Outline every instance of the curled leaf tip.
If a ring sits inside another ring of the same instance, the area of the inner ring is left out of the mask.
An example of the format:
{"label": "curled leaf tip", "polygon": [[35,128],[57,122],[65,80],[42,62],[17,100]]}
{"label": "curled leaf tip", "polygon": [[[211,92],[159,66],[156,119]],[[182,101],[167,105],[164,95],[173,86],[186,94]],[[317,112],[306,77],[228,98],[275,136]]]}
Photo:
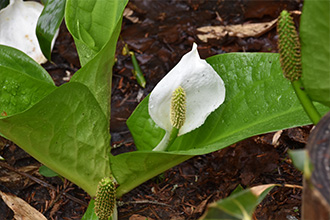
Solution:
{"label": "curled leaf tip", "polygon": [[293,19],[288,11],[283,10],[280,15],[277,25],[277,30],[279,38],[278,42],[278,46],[280,55],[280,61],[284,76],[291,81],[297,81],[301,76],[302,71],[301,62],[300,44],[298,35],[294,24]]}
{"label": "curled leaf tip", "polygon": [[116,184],[112,177],[104,177],[99,183],[96,194],[95,203],[95,212],[99,219],[102,220],[106,220],[113,214],[116,202]]}
{"label": "curled leaf tip", "polygon": [[172,125],[175,128],[180,129],[183,125],[185,121],[186,113],[186,94],[184,90],[180,85],[173,93],[172,95],[171,102],[171,113],[170,117]]}

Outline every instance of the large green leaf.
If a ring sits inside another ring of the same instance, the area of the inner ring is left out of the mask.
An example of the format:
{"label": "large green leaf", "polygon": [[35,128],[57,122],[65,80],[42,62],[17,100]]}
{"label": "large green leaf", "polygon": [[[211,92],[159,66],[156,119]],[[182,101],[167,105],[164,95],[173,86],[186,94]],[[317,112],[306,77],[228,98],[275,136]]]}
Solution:
{"label": "large green leaf", "polygon": [[25,110],[32,106],[56,88],[52,80],[46,71],[32,59],[24,53],[16,49],[1,45],[0,46],[0,107],[1,114],[0,118],[9,115],[15,114]]}
{"label": "large green leaf", "polygon": [[[120,0],[116,1],[110,0],[94,0],[90,1],[72,0],[67,0],[65,16],[67,27],[74,38],[79,56],[82,67],[83,66],[96,55],[109,40],[110,37],[117,27],[118,23],[121,19],[123,10],[128,0]],[[116,46],[116,42],[112,42],[114,47]]]}
{"label": "large green leaf", "polygon": [[136,151],[122,154],[115,156],[111,156],[110,160],[110,164],[112,172],[120,186],[117,190],[117,197],[120,197],[142,183],[159,174],[192,157],[191,156],[179,155],[175,155],[164,152],[144,152]]}
{"label": "large green leaf", "polygon": [[[109,132],[111,71],[113,63],[116,44],[121,24],[121,17],[125,4],[118,3],[116,7],[109,7],[109,1],[96,1],[68,0],[69,9],[65,11],[73,16],[68,16],[66,21],[71,27],[83,19],[93,37],[99,46],[91,58],[85,60],[86,62],[82,69],[78,71],[69,83],[56,88],[47,73],[42,68],[15,51],[10,51],[9,56],[0,60],[0,66],[3,70],[1,75],[4,85],[0,89],[0,97],[13,103],[19,103],[20,109],[16,109],[13,113],[0,119],[0,132],[42,163],[62,176],[70,180],[81,187],[94,197],[99,180],[110,175],[109,157],[109,148],[110,136]],[[24,106],[25,100],[17,100],[17,96],[22,98],[24,93],[34,98],[32,104]],[[111,17],[112,22],[100,22],[100,19],[96,19],[101,14],[105,20]],[[79,7],[85,4],[89,4],[90,13],[86,12],[84,7]],[[93,34],[101,34],[104,42],[100,42],[100,38]],[[93,4],[99,5],[93,10]],[[18,90],[22,86],[25,91]],[[4,47],[5,52],[10,49]]]}
{"label": "large green leaf", "polygon": [[[154,152],[150,151],[159,143],[165,132],[155,124],[148,114],[148,97],[141,102],[128,120],[127,123],[139,151],[121,154],[111,158],[111,167],[113,174],[119,183],[118,197],[150,178],[188,159],[194,155],[204,154],[224,148],[236,142],[255,135],[311,123],[300,104],[289,81],[283,77],[278,54],[262,53],[236,53],[213,56],[207,60],[222,78],[226,87],[226,100],[216,111],[212,113],[201,127],[187,134],[177,138],[167,152]],[[322,114],[330,109],[321,105],[316,105]]]}
{"label": "large green leaf", "polygon": [[16,71],[12,69],[5,67],[0,66],[0,83],[1,87],[0,94],[0,111],[4,113],[0,117],[8,115],[13,115],[21,112],[27,109],[32,106],[56,88],[53,86],[40,80],[34,78],[24,73]]}
{"label": "large green leaf", "polygon": [[30,57],[21,51],[14,48],[3,45],[0,45],[0,66],[9,68],[14,70],[25,74],[42,81],[51,85],[55,85],[52,79],[46,70],[43,68]]}
{"label": "large green leaf", "polygon": [[[226,98],[224,103],[214,112],[209,116],[203,126],[185,135],[178,137],[168,151],[173,154],[192,155],[205,154],[222,148],[251,136],[278,130],[307,124],[311,123],[301,106],[291,86],[290,82],[283,77],[279,62],[279,58],[278,54],[248,53],[233,53],[219,55],[212,57],[207,60],[222,78],[225,83],[226,91]],[[143,100],[129,119],[127,123],[132,134],[138,149],[144,151],[148,151],[155,147],[162,138],[162,130],[153,121],[150,117],[147,110],[148,98]],[[329,108],[318,106],[323,115]],[[150,140],[148,143],[144,140]]]}
{"label": "large green leaf", "polygon": [[80,82],[86,85],[96,98],[107,117],[110,118],[110,104],[111,90],[112,68],[115,56],[116,44],[121,29],[122,13],[127,2],[127,0],[115,1],[94,1],[67,0],[66,17],[66,22],[69,30],[73,36],[76,44],[82,66],[83,66],[74,76],[70,81]]}
{"label": "large green leaf", "polygon": [[108,160],[110,135],[108,133],[108,122],[97,102],[87,87],[79,83],[67,83],[58,88],[29,109],[19,114],[0,119],[0,132],[21,147],[32,156],[59,174],[67,178],[81,187],[85,190],[92,196],[95,194],[99,180],[110,174],[110,169]]}
{"label": "large green leaf", "polygon": [[300,34],[301,42],[302,64],[302,78],[304,87],[311,98],[328,106],[330,106],[330,1],[325,1],[305,0],[303,10],[301,17]]}
{"label": "large green leaf", "polygon": [[57,32],[62,21],[64,16],[64,12],[66,0],[48,0],[38,20],[37,24],[36,33],[39,43],[41,49],[45,57],[49,60],[51,59],[51,47],[52,41],[56,33]]}

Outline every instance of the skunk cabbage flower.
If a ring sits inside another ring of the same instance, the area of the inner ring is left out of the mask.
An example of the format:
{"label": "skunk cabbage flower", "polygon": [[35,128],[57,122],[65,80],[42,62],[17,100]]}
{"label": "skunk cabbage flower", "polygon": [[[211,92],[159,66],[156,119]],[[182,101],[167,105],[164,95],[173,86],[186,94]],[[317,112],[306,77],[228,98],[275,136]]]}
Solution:
{"label": "skunk cabbage flower", "polygon": [[[36,27],[38,19],[43,9],[43,7],[40,3],[31,1],[25,2],[22,0],[10,0],[10,4],[4,8],[0,12],[0,25],[1,29],[0,34],[0,44],[1,44],[13,47],[22,51],[39,63],[43,63],[47,61],[47,60],[42,53],[37,39],[36,33]],[[52,45],[54,45],[54,40]]]}
{"label": "skunk cabbage flower", "polygon": [[209,114],[219,107],[224,102],[225,96],[225,89],[223,80],[205,60],[200,59],[197,49],[197,45],[194,43],[192,50],[183,56],[179,63],[158,83],[150,95],[148,107],[149,113],[151,117],[157,125],[166,131],[164,138],[154,149],[154,151],[164,150],[173,142],[176,136],[183,135],[201,126],[205,121]]}

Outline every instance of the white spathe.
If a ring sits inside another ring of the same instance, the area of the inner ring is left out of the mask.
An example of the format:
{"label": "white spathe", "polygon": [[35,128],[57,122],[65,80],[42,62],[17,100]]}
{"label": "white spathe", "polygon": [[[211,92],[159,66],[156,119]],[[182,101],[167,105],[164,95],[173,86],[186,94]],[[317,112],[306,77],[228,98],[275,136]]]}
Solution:
{"label": "white spathe", "polygon": [[156,86],[150,95],[148,109],[151,117],[157,125],[166,131],[166,134],[163,141],[170,135],[168,134],[172,129],[170,118],[170,106],[172,94],[174,90],[181,86],[184,90],[186,94],[186,117],[185,122],[180,129],[178,134],[179,136],[187,133],[201,126],[205,121],[209,114],[219,107],[225,101],[225,88],[224,83],[220,76],[215,71],[206,61],[200,58],[197,49],[197,45],[194,43],[191,51],[184,55],[180,61]]}
{"label": "white spathe", "polygon": [[[37,39],[36,33],[36,29],[37,21],[43,9],[43,7],[40,3],[31,1],[25,2],[22,0],[10,0],[10,4],[5,8],[0,11],[0,44],[1,44],[13,47],[22,51],[39,63],[45,63],[47,60],[42,53]],[[54,44],[54,40],[53,39],[52,48]]]}

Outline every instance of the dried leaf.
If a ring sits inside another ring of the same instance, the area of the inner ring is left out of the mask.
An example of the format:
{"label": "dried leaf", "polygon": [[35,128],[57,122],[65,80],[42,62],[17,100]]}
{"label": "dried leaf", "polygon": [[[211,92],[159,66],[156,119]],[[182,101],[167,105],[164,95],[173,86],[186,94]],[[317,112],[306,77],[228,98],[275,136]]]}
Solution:
{"label": "dried leaf", "polygon": [[14,218],[17,220],[48,220],[41,213],[31,206],[26,202],[20,198],[14,195],[9,193],[5,193],[1,191],[0,190],[0,195],[9,208],[14,212]]}
{"label": "dried leaf", "polygon": [[204,34],[199,34],[197,35],[200,40],[207,43],[208,39],[220,39],[226,36],[226,35],[238,37],[242,38],[249,37],[256,37],[260,36],[270,30],[274,27],[276,22],[277,22],[277,18],[269,22],[257,23],[250,23],[234,25],[220,26],[206,26],[198,28],[197,29],[198,31],[203,33]]}

